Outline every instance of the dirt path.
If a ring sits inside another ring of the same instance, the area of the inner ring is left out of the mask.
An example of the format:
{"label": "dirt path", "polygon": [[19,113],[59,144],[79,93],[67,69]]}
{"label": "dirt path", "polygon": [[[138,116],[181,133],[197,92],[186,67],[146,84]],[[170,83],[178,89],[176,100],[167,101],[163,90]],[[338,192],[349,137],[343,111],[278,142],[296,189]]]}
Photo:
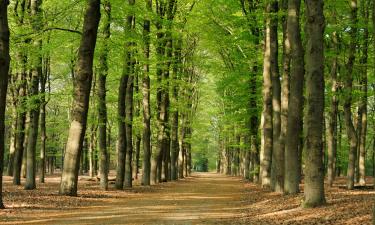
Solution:
{"label": "dirt path", "polygon": [[49,177],[46,184],[38,184],[38,189],[31,191],[25,191],[22,186],[12,186],[10,178],[6,179],[5,186],[5,196],[6,210],[0,210],[0,224],[36,224],[41,225],[50,224],[67,225],[84,224],[248,224],[289,224],[293,225],[324,224],[371,225],[372,206],[375,199],[375,192],[372,188],[372,178],[367,178],[369,187],[348,191],[345,187],[346,178],[338,178],[333,188],[326,186],[326,194],[327,204],[322,207],[311,209],[300,208],[303,197],[303,193],[295,195],[286,195],[278,194],[262,188],[258,185],[244,181],[240,178],[224,176],[212,173],[195,173],[191,177],[175,182],[170,182],[148,187],[144,187],[137,185],[133,188],[125,191],[119,191],[115,190],[112,183],[109,191],[100,191],[98,182],[82,177],[79,183],[79,196],[74,198],[58,195],[59,176]]}
{"label": "dirt path", "polygon": [[81,208],[73,211],[68,211],[53,213],[43,212],[36,218],[24,218],[24,224],[131,224],[233,224],[234,220],[240,222],[241,218],[245,217],[244,212],[241,208],[245,186],[239,178],[233,178],[211,173],[196,173],[192,177],[182,181],[165,184],[155,190],[155,191],[131,195],[125,198],[114,199],[110,202],[106,202],[101,206]]}

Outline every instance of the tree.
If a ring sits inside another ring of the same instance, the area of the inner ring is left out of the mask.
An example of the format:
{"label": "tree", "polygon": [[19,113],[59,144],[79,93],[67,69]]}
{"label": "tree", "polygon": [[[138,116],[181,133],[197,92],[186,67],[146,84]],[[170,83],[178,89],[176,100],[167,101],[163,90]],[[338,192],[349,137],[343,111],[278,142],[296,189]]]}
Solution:
{"label": "tree", "polygon": [[325,22],[323,11],[323,0],[306,0],[306,31],[307,35],[306,58],[306,95],[307,107],[306,124],[306,149],[304,203],[303,203],[305,207],[314,207],[319,206],[325,203],[324,188],[324,175],[323,154],[323,143],[322,139],[323,135],[324,95],[324,46],[324,39],[323,41]]}
{"label": "tree", "polygon": [[369,35],[369,8],[370,6],[369,1],[365,0],[361,2],[361,16],[363,20],[364,25],[364,29],[362,37],[363,41],[362,40],[361,46],[362,54],[359,60],[362,67],[361,74],[359,80],[361,95],[358,111],[357,134],[358,132],[358,157],[359,155],[358,164],[358,180],[360,185],[366,185],[366,174],[365,170],[366,166],[366,153],[367,119],[367,113],[368,91],[368,80],[367,76],[368,72],[368,65],[367,67],[368,59]]}
{"label": "tree", "polygon": [[354,184],[355,166],[357,150],[358,139],[357,135],[356,130],[353,123],[351,110],[352,104],[353,75],[354,65],[356,58],[357,36],[358,29],[357,28],[358,17],[357,13],[358,9],[357,0],[351,0],[350,3],[351,12],[350,15],[350,41],[348,62],[346,64],[346,68],[344,80],[345,92],[344,104],[344,108],[345,124],[350,145],[349,152],[349,157],[347,175],[347,188],[351,190],[354,188]]}
{"label": "tree", "polygon": [[78,54],[78,58],[74,80],[74,96],[72,113],[72,121],[70,125],[68,141],[66,145],[63,170],[61,178],[60,191],[61,195],[77,196],[77,190],[79,166],[79,161],[82,150],[83,140],[85,135],[89,102],[90,92],[93,74],[93,60],[97,36],[97,32],[100,19],[100,0],[88,0],[84,21],[81,42]]}
{"label": "tree", "polygon": [[[30,117],[30,126],[28,131],[27,160],[26,178],[25,189],[27,190],[31,190],[36,188],[35,178],[36,176],[36,145],[38,135],[39,119],[40,112],[39,89],[39,81],[42,75],[42,54],[41,56],[42,41],[40,38],[36,38],[32,41],[33,47],[31,58],[31,74],[28,97],[29,104],[32,107],[29,113]],[[41,1],[37,0],[32,0],[30,4],[32,21],[31,22],[33,31],[37,33],[42,29]]]}
{"label": "tree", "polygon": [[271,165],[272,159],[273,139],[272,110],[272,76],[278,76],[278,72],[277,47],[277,25],[275,26],[277,23],[271,14],[277,11],[277,2],[273,1],[266,4],[266,11],[267,15],[265,33],[265,39],[263,79],[263,103],[262,126],[262,146],[260,175],[261,177],[261,183],[263,187],[271,187]]}
{"label": "tree", "polygon": [[[125,52],[124,71],[123,70],[124,76],[128,76],[127,81],[125,100],[125,109],[126,119],[125,123],[126,137],[126,147],[125,168],[125,172],[124,187],[132,187],[132,163],[133,141],[133,125],[132,127],[133,119],[133,111],[134,107],[133,102],[134,89],[135,71],[135,49],[136,47],[133,41],[130,40],[125,43],[126,48]],[[135,26],[135,17],[133,13],[131,13],[127,16],[126,25],[126,31],[129,39],[131,39],[134,34]],[[129,0],[128,2],[130,7],[134,6],[136,0]]]}
{"label": "tree", "polygon": [[143,70],[142,88],[143,98],[143,102],[142,100],[143,106],[143,171],[142,184],[146,186],[150,185],[151,161],[151,126],[150,121],[151,117],[150,102],[150,79],[149,75],[150,69],[149,70],[150,64],[149,60],[150,58],[150,27],[151,23],[148,15],[152,10],[152,0],[146,0],[146,4],[148,12],[146,19],[144,20],[143,29],[143,39],[144,49],[143,51],[146,62],[144,63]]}
{"label": "tree", "polygon": [[302,119],[303,97],[304,65],[303,47],[302,44],[300,28],[300,8],[301,0],[289,0],[288,5],[287,30],[288,44],[291,50],[290,98],[289,96],[287,132],[285,143],[285,163],[284,186],[284,193],[289,194],[299,193],[300,171],[300,155],[299,148],[300,136],[302,131],[301,124]]}
{"label": "tree", "polygon": [[7,93],[10,61],[9,48],[9,38],[10,34],[8,24],[8,10],[9,0],[4,0],[0,2],[0,209],[4,208],[2,197],[2,185],[3,181],[2,179],[3,173],[5,145],[4,141],[5,135],[5,115],[6,99]]}
{"label": "tree", "polygon": [[103,31],[104,37],[103,44],[103,48],[100,55],[100,65],[98,79],[98,116],[99,122],[98,126],[99,134],[99,141],[100,163],[100,185],[102,189],[107,190],[108,188],[109,157],[107,147],[107,119],[106,92],[106,81],[108,74],[108,61],[109,41],[111,33],[110,31],[111,19],[111,5],[109,0],[105,0],[103,6],[105,16],[103,20],[104,25]]}
{"label": "tree", "polygon": [[[288,0],[283,0],[281,4],[282,11],[283,15],[282,17],[283,37],[283,51],[282,60],[281,93],[281,107],[280,126],[279,147],[279,151],[283,153],[283,157],[285,161],[285,144],[287,132],[288,114],[289,95],[290,87],[289,88],[290,80],[290,51],[291,51],[287,34],[287,18],[286,14],[288,10]],[[284,176],[285,172],[285,166],[284,161],[280,168]],[[283,183],[282,190],[284,190],[284,184],[285,176],[283,178]]]}

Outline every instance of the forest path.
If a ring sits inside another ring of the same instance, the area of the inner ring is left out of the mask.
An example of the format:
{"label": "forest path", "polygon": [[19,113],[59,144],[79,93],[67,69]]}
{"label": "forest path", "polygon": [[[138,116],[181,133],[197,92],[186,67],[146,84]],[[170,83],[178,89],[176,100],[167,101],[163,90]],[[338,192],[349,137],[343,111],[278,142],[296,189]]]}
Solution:
{"label": "forest path", "polygon": [[176,182],[171,182],[157,186],[150,192],[132,195],[125,198],[119,198],[109,202],[105,202],[101,206],[81,208],[62,212],[55,214],[44,213],[36,220],[26,221],[27,224],[90,224],[234,224],[244,223],[241,218],[245,217],[245,212],[242,208],[244,199],[245,185],[240,178],[229,177],[213,173],[194,173],[192,177]]}

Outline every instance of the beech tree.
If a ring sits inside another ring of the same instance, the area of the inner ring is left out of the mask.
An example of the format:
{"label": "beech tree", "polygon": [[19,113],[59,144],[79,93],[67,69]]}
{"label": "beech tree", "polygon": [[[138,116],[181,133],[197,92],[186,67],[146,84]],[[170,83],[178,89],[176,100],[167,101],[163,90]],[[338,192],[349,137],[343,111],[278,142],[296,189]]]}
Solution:
{"label": "beech tree", "polygon": [[96,43],[97,33],[100,17],[100,0],[89,0],[87,3],[87,8],[85,14],[82,37],[78,57],[74,81],[74,97],[72,113],[72,120],[69,131],[69,135],[66,147],[65,153],[63,170],[61,178],[60,190],[60,194],[73,196],[77,195],[77,190],[79,166],[79,161],[82,150],[83,141],[86,129],[87,115],[91,85],[93,74],[93,60]]}
{"label": "beech tree", "polygon": [[323,1],[306,1],[306,32],[308,36],[306,50],[306,87],[307,105],[306,109],[307,113],[306,130],[306,158],[305,179],[304,200],[304,207],[313,207],[321,205],[325,203],[324,186],[323,146],[322,136],[323,138],[324,92],[324,43],[323,39],[325,23],[323,11]]}
{"label": "beech tree", "polygon": [[294,194],[299,192],[300,173],[301,173],[299,164],[301,164],[300,157],[301,154],[299,145],[300,137],[302,134],[302,130],[301,123],[302,119],[303,97],[304,65],[303,49],[301,37],[300,20],[300,10],[301,0],[289,0],[288,4],[287,29],[287,38],[289,43],[287,45],[291,47],[290,54],[291,61],[290,78],[290,96],[288,106],[288,114],[287,131],[285,145],[285,164],[284,187],[284,192],[288,194]]}

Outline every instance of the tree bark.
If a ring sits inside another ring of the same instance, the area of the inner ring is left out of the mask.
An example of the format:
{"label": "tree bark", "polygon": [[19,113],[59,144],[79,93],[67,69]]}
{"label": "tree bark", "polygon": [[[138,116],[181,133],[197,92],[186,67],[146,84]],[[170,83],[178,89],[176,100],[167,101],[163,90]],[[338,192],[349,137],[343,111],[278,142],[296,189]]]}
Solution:
{"label": "tree bark", "polygon": [[8,14],[7,10],[8,10],[9,0],[0,1],[0,208],[4,208],[2,196],[2,182],[3,184],[2,178],[4,161],[5,145],[5,118],[6,98],[8,85],[9,69],[10,64],[9,45],[9,38],[10,34],[8,24]]}
{"label": "tree bark", "polygon": [[8,176],[13,176],[14,164],[14,160],[16,148],[16,144],[17,126],[17,109],[18,97],[18,91],[19,91],[15,82],[12,82],[12,78],[9,79],[10,90],[12,98],[12,114],[11,119],[12,117],[11,128],[10,138],[9,155],[7,171],[6,172]]}
{"label": "tree bark", "polygon": [[273,144],[272,103],[272,80],[273,72],[276,72],[274,68],[278,66],[277,63],[277,58],[274,43],[277,42],[277,27],[274,26],[275,21],[273,21],[271,14],[274,10],[273,4],[275,4],[277,8],[276,2],[266,4],[266,12],[267,16],[266,20],[265,37],[264,57],[263,80],[263,102],[262,125],[262,136],[261,169],[260,167],[261,175],[261,183],[263,187],[271,187],[271,172],[272,154]]}
{"label": "tree bark", "polygon": [[323,144],[323,139],[324,101],[324,37],[325,20],[323,12],[323,0],[306,0],[306,28],[307,36],[306,59],[306,93],[307,97],[306,134],[305,182],[304,191],[304,201],[303,205],[306,207],[314,207],[319,206],[325,203],[324,186]]}
{"label": "tree bark", "polygon": [[[133,131],[132,133],[133,125],[132,127],[133,119],[133,101],[135,69],[135,43],[132,41],[125,43],[126,49],[123,75],[128,77],[127,82],[125,100],[125,108],[126,120],[125,124],[126,138],[126,146],[125,167],[125,171],[124,186],[129,188],[132,187],[132,164],[133,142]],[[135,17],[133,13],[130,13],[127,17],[126,26],[126,30],[130,38],[135,34]],[[128,0],[129,6],[133,7],[135,3],[135,0]]]}
{"label": "tree bark", "polygon": [[279,70],[278,61],[278,20],[275,14],[277,14],[279,10],[278,4],[277,0],[270,3],[270,21],[271,37],[272,65],[273,65],[271,70],[272,74],[272,105],[273,113],[272,117],[273,121],[273,134],[272,141],[273,141],[271,173],[271,186],[273,191],[282,193],[284,184],[284,149],[282,149],[280,144],[281,124],[281,86]]}
{"label": "tree bark", "polygon": [[[284,175],[284,170],[285,164],[284,166],[285,154],[285,144],[287,131],[288,111],[289,95],[290,87],[289,89],[290,77],[290,51],[291,51],[287,34],[287,19],[286,15],[288,8],[288,0],[283,0],[281,5],[282,9],[285,14],[282,18],[283,36],[283,44],[282,67],[281,91],[281,108],[280,125],[279,148],[280,152],[282,152],[283,156],[283,161],[281,167]],[[284,182],[285,178],[283,177],[282,185],[281,190],[284,191]]]}
{"label": "tree bark", "polygon": [[352,104],[353,75],[352,74],[356,56],[357,40],[357,34],[358,30],[357,27],[358,19],[357,12],[358,8],[357,4],[357,0],[351,0],[350,3],[351,11],[350,18],[351,22],[350,37],[349,56],[346,68],[344,82],[346,93],[344,100],[344,109],[345,123],[350,146],[349,151],[349,157],[347,175],[347,187],[349,190],[354,189],[354,184],[355,168],[357,149],[358,139],[356,131],[353,123],[351,110]]}
{"label": "tree bark", "polygon": [[79,165],[79,161],[82,149],[83,141],[85,135],[90,93],[93,74],[93,61],[97,35],[98,26],[100,19],[100,0],[89,0],[85,15],[83,27],[83,33],[79,50],[75,76],[74,81],[74,100],[73,98],[72,120],[69,131],[69,135],[66,147],[64,159],[64,163],[60,187],[60,194],[64,195],[75,196],[77,195],[77,189]]}
{"label": "tree bark", "polygon": [[40,80],[41,103],[40,112],[40,129],[41,135],[40,133],[41,139],[40,160],[40,175],[39,179],[40,183],[44,183],[45,182],[46,160],[46,142],[47,138],[46,125],[46,107],[47,103],[46,98],[46,86],[49,75],[50,66],[49,63],[49,57],[45,57],[43,70],[41,79]]}
{"label": "tree bark", "polygon": [[107,117],[106,94],[106,81],[108,74],[108,61],[109,41],[111,33],[110,31],[111,15],[111,5],[109,0],[105,0],[103,4],[104,11],[105,13],[103,35],[104,33],[103,47],[102,51],[99,57],[100,65],[98,79],[98,118],[99,122],[98,127],[99,137],[98,144],[100,155],[100,185],[101,189],[106,190],[108,189],[108,180],[109,164],[109,160],[107,146]]}
{"label": "tree bark", "polygon": [[118,154],[117,159],[117,166],[116,185],[116,189],[121,190],[123,189],[125,172],[125,168],[126,146],[126,141],[125,122],[126,118],[125,109],[125,101],[126,89],[128,80],[128,76],[122,76],[120,81],[118,99],[118,133],[117,154]]}
{"label": "tree bark", "polygon": [[89,174],[92,178],[96,176],[96,171],[95,164],[96,156],[95,158],[96,153],[96,149],[97,141],[96,137],[97,131],[97,127],[94,121],[91,125],[91,126],[89,129],[90,135],[88,145],[88,152],[89,170]]}
{"label": "tree bark", "polygon": [[337,94],[338,84],[337,78],[338,60],[338,54],[339,54],[337,34],[338,33],[334,32],[332,37],[333,47],[335,54],[332,65],[331,74],[331,93],[332,91],[331,103],[328,122],[327,123],[327,151],[328,157],[327,174],[328,184],[332,187],[335,177],[336,166],[337,148],[337,132],[338,100]]}
{"label": "tree bark", "polygon": [[291,63],[290,86],[290,94],[288,108],[288,112],[287,133],[285,141],[285,156],[284,193],[289,194],[294,194],[299,192],[300,173],[299,146],[300,137],[302,130],[301,123],[302,119],[303,99],[304,66],[304,59],[300,28],[300,10],[301,0],[289,0],[288,3],[287,29],[288,45],[291,49]]}
{"label": "tree bark", "polygon": [[[31,59],[32,68],[31,69],[31,75],[29,91],[28,95],[29,99],[29,105],[30,103],[32,108],[30,111],[30,124],[28,132],[27,159],[26,166],[27,164],[25,190],[32,190],[36,188],[36,184],[35,180],[36,176],[36,147],[38,134],[39,122],[40,106],[40,102],[37,96],[39,95],[39,81],[42,75],[42,57],[40,53],[42,49],[42,42],[39,38],[32,41],[33,47]],[[31,0],[31,6],[32,28],[34,32],[39,32],[42,28],[42,20],[41,5],[41,1],[37,0]]]}
{"label": "tree bark", "polygon": [[[151,117],[150,100],[150,80],[149,73],[150,43],[150,22],[149,16],[145,18],[143,29],[144,52],[144,56],[146,60],[146,62],[143,67],[144,75],[142,81],[143,105],[143,163],[143,167],[142,184],[146,186],[150,185],[151,165],[151,154],[152,156],[151,147],[151,126],[150,121]],[[152,0],[146,0],[147,8],[149,12],[152,11]]]}
{"label": "tree bark", "polygon": [[361,1],[361,14],[364,21],[363,41],[361,49],[362,49],[362,56],[360,60],[361,68],[360,78],[361,94],[358,113],[359,115],[360,121],[357,121],[361,124],[360,129],[362,130],[358,130],[359,135],[358,136],[358,148],[359,152],[358,169],[358,179],[360,185],[365,186],[366,184],[366,149],[367,124],[367,112],[368,90],[368,81],[367,77],[368,69],[367,62],[368,64],[368,58],[369,36],[369,9],[370,5],[369,1]]}

